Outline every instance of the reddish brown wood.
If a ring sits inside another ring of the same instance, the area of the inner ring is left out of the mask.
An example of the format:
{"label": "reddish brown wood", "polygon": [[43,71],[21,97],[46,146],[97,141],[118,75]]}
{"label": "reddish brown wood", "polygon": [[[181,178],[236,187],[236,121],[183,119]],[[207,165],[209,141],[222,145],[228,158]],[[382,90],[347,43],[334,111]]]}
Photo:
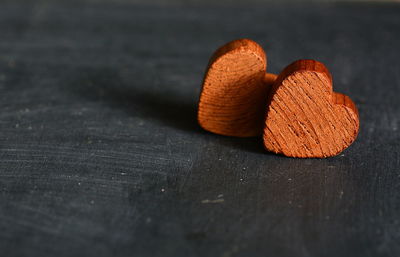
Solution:
{"label": "reddish brown wood", "polygon": [[292,157],[298,157],[302,158],[313,157],[322,158],[337,155],[349,146],[356,139],[359,128],[359,118],[357,108],[348,96],[332,91],[332,78],[328,70],[322,63],[312,60],[300,60],[293,63],[283,70],[272,87],[267,104],[267,110],[263,137],[265,148],[270,151]]}
{"label": "reddish brown wood", "polygon": [[267,59],[266,55],[262,48],[255,42],[247,39],[241,39],[230,42],[218,49],[211,58],[204,79],[198,107],[198,122],[204,129],[217,134],[241,137],[257,136],[262,134],[263,124],[266,102],[266,97],[277,75],[266,74]]}

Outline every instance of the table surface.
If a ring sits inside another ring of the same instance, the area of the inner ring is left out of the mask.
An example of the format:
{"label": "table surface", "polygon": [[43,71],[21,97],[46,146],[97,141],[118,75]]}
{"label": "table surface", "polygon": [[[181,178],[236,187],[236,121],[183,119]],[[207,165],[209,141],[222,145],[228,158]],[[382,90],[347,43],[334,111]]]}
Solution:
{"label": "table surface", "polygon": [[[217,5],[194,3],[155,4],[97,1],[51,1],[19,2],[5,1],[0,3],[0,251],[3,256],[345,256],[400,256],[400,106],[400,4],[291,4]],[[266,48],[270,72],[277,73],[290,62],[302,58],[312,58],[325,63],[333,75],[335,91],[349,95],[359,107],[361,127],[357,141],[339,156],[326,159],[292,159],[264,152],[260,138],[240,139],[215,135],[202,130],[196,123],[196,107],[202,79],[209,57],[216,48],[228,41],[243,37],[251,38]]]}

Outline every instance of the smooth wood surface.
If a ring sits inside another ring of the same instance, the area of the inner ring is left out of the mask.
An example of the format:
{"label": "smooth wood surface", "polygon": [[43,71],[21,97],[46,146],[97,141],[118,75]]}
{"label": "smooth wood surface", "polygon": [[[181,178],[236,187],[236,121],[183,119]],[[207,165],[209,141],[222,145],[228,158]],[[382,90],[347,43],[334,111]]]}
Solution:
{"label": "smooth wood surface", "polygon": [[267,58],[263,49],[254,41],[247,39],[240,39],[228,43],[217,50],[211,58],[206,72],[199,101],[198,114],[198,122],[204,129],[217,134],[240,137],[259,136],[262,132],[264,115],[266,103],[266,97],[273,82],[270,78],[274,75],[266,76]]}
{"label": "smooth wood surface", "polygon": [[307,158],[323,158],[337,155],[353,143],[357,136],[359,128],[359,117],[357,109],[349,97],[332,91],[332,76],[323,64],[314,60],[298,60],[288,66],[279,76],[272,88],[267,105],[266,117],[263,137],[265,148],[270,151],[292,157]]}
{"label": "smooth wood surface", "polygon": [[[383,257],[400,256],[400,104],[400,50],[400,7],[395,4],[326,4],[306,3],[248,5],[245,1],[223,6],[215,1],[215,6],[206,6],[203,1],[191,1],[191,5],[164,1],[159,5],[146,1],[134,4],[130,0],[46,1],[7,0],[0,3],[0,256],[9,257],[214,257],[311,257]],[[262,138],[239,138],[216,135],[204,131],[197,123],[197,106],[206,64],[216,47],[237,38],[252,38],[268,52],[268,72],[278,73],[295,59],[314,58],[324,63],[334,76],[334,89],[351,97],[359,110],[360,130],[357,140],[338,156],[322,159],[289,158],[264,151]]]}

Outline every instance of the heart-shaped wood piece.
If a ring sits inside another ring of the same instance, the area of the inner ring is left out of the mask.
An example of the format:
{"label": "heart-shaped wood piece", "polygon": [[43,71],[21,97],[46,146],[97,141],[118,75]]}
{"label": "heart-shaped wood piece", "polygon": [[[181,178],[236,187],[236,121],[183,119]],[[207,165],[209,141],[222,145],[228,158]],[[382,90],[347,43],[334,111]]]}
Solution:
{"label": "heart-shaped wood piece", "polygon": [[198,121],[201,127],[208,131],[218,134],[230,136],[245,137],[261,135],[262,133],[265,109],[268,92],[276,78],[276,75],[270,74],[266,74],[266,55],[262,48],[255,42],[247,39],[240,39],[231,42],[218,49],[211,58],[204,79],[198,107]]}
{"label": "heart-shaped wood piece", "polygon": [[267,104],[267,110],[263,137],[265,148],[270,151],[292,157],[310,158],[314,157],[321,158],[337,155],[349,146],[356,139],[359,128],[359,118],[357,108],[348,96],[332,91],[332,78],[328,70],[323,64],[313,60],[299,60],[286,67],[277,78],[271,90]]}

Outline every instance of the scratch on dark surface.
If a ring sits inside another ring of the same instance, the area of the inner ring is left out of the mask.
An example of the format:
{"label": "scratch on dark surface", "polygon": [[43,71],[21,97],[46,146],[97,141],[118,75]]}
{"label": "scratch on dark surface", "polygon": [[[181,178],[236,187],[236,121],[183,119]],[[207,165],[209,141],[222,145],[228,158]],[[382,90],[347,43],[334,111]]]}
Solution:
{"label": "scratch on dark surface", "polygon": [[214,200],[206,199],[201,201],[201,203],[205,204],[212,203],[212,204],[219,203],[223,203],[224,201],[224,199],[222,198],[218,199],[212,199]]}

